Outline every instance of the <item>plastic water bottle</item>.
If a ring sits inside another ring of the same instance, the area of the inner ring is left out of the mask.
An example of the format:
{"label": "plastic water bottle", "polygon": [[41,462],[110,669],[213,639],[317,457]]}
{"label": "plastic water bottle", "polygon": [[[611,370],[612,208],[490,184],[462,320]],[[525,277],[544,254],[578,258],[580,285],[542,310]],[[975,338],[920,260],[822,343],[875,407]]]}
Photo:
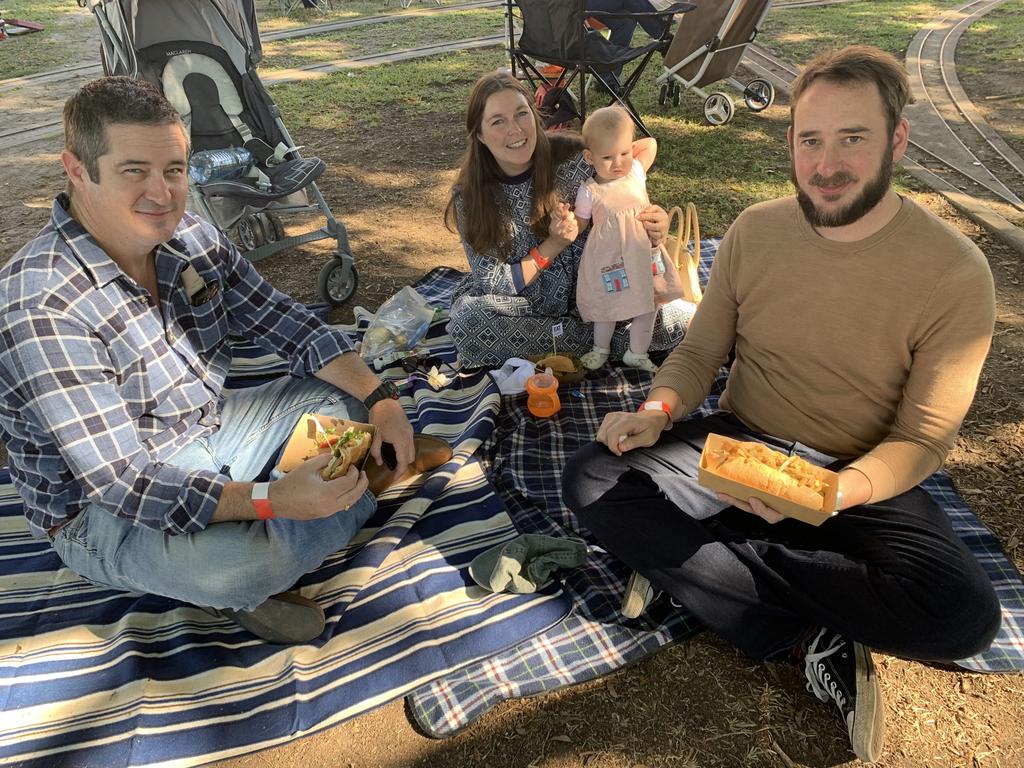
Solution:
{"label": "plastic water bottle", "polygon": [[251,153],[243,147],[231,147],[223,149],[198,151],[193,154],[190,159],[188,172],[190,180],[195,184],[204,185],[213,182],[238,178],[246,174],[255,162]]}

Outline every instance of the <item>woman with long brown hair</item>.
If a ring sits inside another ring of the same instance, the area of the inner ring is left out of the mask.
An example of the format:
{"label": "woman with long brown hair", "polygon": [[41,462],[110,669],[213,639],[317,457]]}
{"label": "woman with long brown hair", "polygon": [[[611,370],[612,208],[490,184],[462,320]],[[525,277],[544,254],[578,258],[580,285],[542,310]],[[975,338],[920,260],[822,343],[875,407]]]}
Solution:
{"label": "woman with long brown hair", "polygon": [[[580,184],[590,177],[593,169],[583,161],[581,140],[575,135],[546,134],[531,96],[507,69],[481,76],[472,90],[466,116],[467,145],[445,214],[446,226],[460,235],[471,272],[454,292],[448,328],[463,361],[471,365],[500,365],[510,357],[538,355],[551,350],[551,326],[561,323],[563,334],[558,340],[558,348],[581,356],[592,346],[592,326],[581,319],[575,305],[577,271],[585,235],[580,235],[567,201],[574,201]],[[655,325],[652,351],[669,350],[679,342],[691,313],[684,304],[663,305]],[[665,239],[668,215],[656,205],[640,214],[654,245]],[[628,347],[628,332],[625,327],[617,329],[612,341],[612,357],[620,357]]]}

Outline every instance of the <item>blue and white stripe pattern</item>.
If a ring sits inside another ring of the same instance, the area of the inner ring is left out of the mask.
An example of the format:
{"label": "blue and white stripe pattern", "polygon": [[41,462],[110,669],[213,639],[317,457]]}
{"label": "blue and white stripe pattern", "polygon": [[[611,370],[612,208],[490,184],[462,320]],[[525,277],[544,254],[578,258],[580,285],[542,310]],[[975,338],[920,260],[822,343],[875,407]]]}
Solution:
{"label": "blue and white stripe pattern", "polygon": [[[636,621],[623,621],[619,610],[629,569],[594,545],[586,565],[567,574],[563,585],[575,604],[572,614],[557,626],[511,650],[424,686],[409,698],[411,712],[424,732],[443,737],[470,724],[494,705],[508,698],[531,696],[602,676],[701,630],[695,618],[661,600]],[[634,410],[643,401],[651,377],[629,368],[599,380],[587,380],[578,386],[581,397],[561,397],[563,410],[557,419],[537,420],[528,417],[524,397],[506,398],[491,440],[482,448],[481,457],[517,528],[525,533],[590,537],[561,503],[560,470],[578,448],[592,440],[605,413],[614,410]],[[957,494],[947,474],[939,472],[923,485],[949,513],[955,529],[990,575],[1003,607],[1003,625],[989,651],[958,663],[966,669],[999,672],[1024,669],[1024,583],[1000,545]],[[701,281],[706,285],[718,240],[702,242]],[[709,414],[715,410],[725,381],[723,373],[699,412]]]}
{"label": "blue and white stripe pattern", "polygon": [[[83,765],[93,766],[194,765],[270,747],[341,722],[403,695],[442,675],[505,650],[559,623],[570,607],[557,584],[535,595],[489,594],[471,582],[467,565],[477,554],[518,534],[473,453],[492,432],[501,397],[485,372],[465,374],[439,393],[418,379],[403,391],[403,402],[417,430],[448,438],[455,450],[454,458],[420,484],[410,483],[388,490],[377,512],[353,542],[299,582],[299,589],[324,607],[329,626],[312,644],[289,647],[264,644],[230,621],[175,601],[96,588],[63,568],[47,542],[32,537],[6,472],[0,474],[0,760],[25,766]],[[255,385],[287,370],[287,364],[253,347],[236,348],[230,384],[235,388]],[[455,361],[443,319],[433,325],[426,344],[433,354]],[[440,284],[444,294],[453,282],[445,273],[424,288],[428,300],[439,297],[428,288]],[[406,375],[395,367],[386,373],[398,380]]]}

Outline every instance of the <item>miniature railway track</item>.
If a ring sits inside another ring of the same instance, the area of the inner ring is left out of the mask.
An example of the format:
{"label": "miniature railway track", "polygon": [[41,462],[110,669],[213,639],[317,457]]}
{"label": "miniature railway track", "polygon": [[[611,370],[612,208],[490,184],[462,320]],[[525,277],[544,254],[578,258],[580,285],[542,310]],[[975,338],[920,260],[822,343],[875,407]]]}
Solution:
{"label": "miniature railway track", "polygon": [[914,157],[923,166],[943,176],[941,165],[951,166],[949,157],[954,151],[969,157],[969,165],[960,164],[958,171],[969,178],[973,184],[1024,212],[1024,162],[983,119],[960,85],[955,69],[954,52],[961,35],[974,21],[1006,0],[975,0],[948,12],[916,36],[907,53],[907,69],[920,86],[915,95],[919,102],[914,108],[920,111],[929,109],[939,117],[944,128],[927,149],[915,145],[915,150],[924,150],[924,157]]}

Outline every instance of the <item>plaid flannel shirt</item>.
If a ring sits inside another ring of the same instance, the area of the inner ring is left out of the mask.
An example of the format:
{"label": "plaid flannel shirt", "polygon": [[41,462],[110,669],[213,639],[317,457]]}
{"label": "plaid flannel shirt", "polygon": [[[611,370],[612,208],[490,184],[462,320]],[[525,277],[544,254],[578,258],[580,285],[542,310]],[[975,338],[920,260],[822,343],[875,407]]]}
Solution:
{"label": "plaid flannel shirt", "polygon": [[[68,198],[61,194],[53,204],[50,223],[0,271],[0,429],[9,451],[12,480],[24,502],[30,529],[39,538],[92,503],[132,522],[175,534],[194,532],[207,526],[228,477],[212,471],[187,471],[166,463],[183,446],[218,429],[220,400],[231,357],[229,332],[256,340],[289,361],[291,374],[304,378],[353,348],[349,339],[269,284],[221,232],[187,213],[171,239],[156,248],[156,265],[162,313],[152,306],[149,293],[123,272],[67,212]],[[191,263],[207,286],[206,300],[193,302],[182,284],[182,271]]]}

